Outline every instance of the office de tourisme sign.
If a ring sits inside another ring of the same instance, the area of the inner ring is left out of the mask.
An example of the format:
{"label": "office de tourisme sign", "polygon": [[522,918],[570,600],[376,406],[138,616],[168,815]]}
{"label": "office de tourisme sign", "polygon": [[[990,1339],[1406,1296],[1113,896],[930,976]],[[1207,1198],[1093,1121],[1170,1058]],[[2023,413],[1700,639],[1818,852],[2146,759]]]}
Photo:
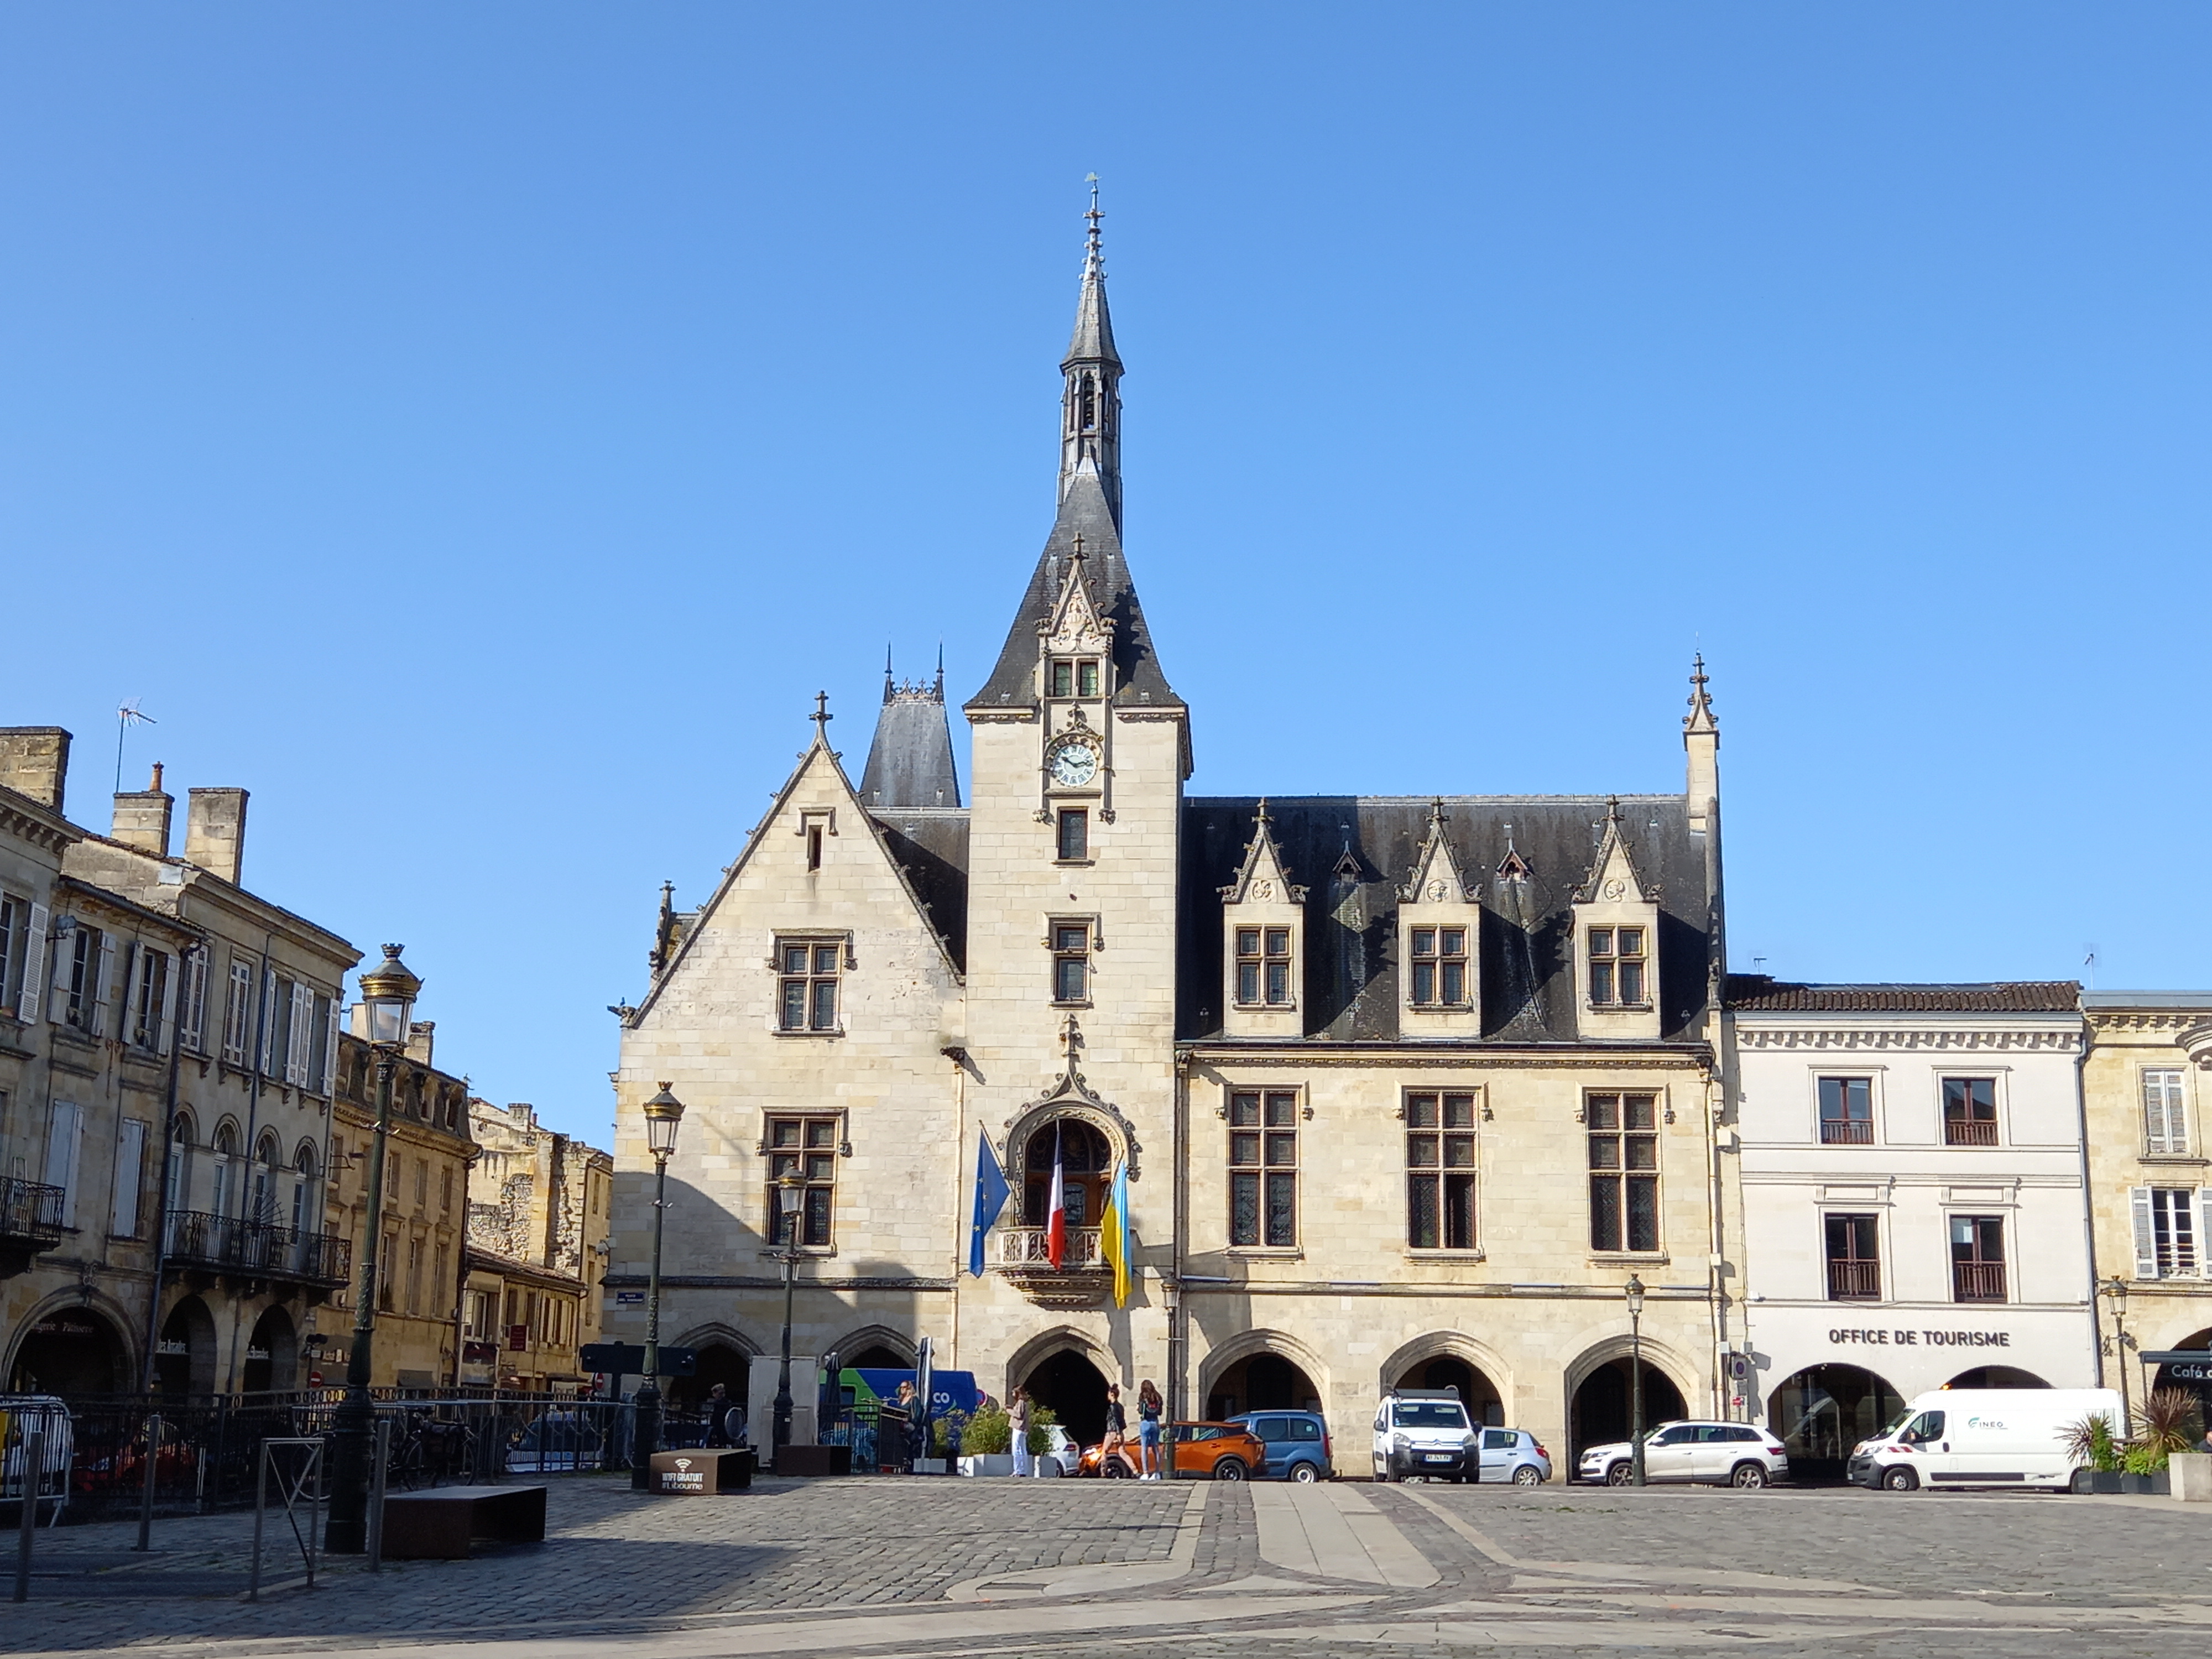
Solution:
{"label": "office de tourisme sign", "polygon": [[1828,1335],[1831,1342],[1838,1345],[1850,1344],[1964,1347],[2010,1347],[2012,1334],[2008,1331],[1978,1331],[1953,1329],[1858,1328],[1832,1328]]}

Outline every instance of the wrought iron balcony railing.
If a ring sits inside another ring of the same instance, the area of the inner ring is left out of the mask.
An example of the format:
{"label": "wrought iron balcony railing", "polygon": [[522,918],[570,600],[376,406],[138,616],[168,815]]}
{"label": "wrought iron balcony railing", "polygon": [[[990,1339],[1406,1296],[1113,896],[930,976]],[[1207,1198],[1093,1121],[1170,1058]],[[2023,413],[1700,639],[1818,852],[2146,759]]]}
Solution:
{"label": "wrought iron balcony railing", "polygon": [[19,1246],[27,1243],[41,1248],[58,1243],[65,1229],[63,1218],[66,1192],[59,1187],[12,1177],[0,1180],[0,1239]]}
{"label": "wrought iron balcony railing", "polygon": [[255,1221],[200,1212],[179,1212],[171,1213],[164,1252],[171,1261],[264,1279],[283,1279],[333,1287],[347,1283],[350,1268],[350,1240],[335,1234],[301,1231],[271,1222]]}

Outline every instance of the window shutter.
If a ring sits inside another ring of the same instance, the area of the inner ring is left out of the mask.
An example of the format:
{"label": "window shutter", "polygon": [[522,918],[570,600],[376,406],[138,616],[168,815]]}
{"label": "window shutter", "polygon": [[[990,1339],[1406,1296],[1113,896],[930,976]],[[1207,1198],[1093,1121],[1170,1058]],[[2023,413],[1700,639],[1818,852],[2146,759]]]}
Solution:
{"label": "window shutter", "polygon": [[94,1012],[90,1027],[93,1035],[104,1036],[108,1035],[108,1010],[112,999],[114,957],[112,937],[102,932],[98,958]]}
{"label": "window shutter", "polygon": [[273,969],[264,968],[259,1025],[259,1047],[255,1066],[264,1076],[271,1075],[276,1034],[276,975]]}
{"label": "window shutter", "polygon": [[2136,1187],[2130,1191],[2135,1254],[2135,1275],[2139,1280],[2158,1278],[2154,1236],[2152,1218],[2150,1188]]}
{"label": "window shutter", "polygon": [[182,1023],[181,1039],[185,1047],[196,1052],[204,1052],[204,1025],[207,948],[201,945],[178,959],[186,981],[182,999]]}
{"label": "window shutter", "polygon": [[38,1024],[41,1016],[40,998],[44,985],[49,911],[46,907],[33,902],[30,906],[23,979],[18,1000],[17,1017],[27,1024]]}
{"label": "window shutter", "polygon": [[340,1042],[341,1000],[334,995],[330,1003],[321,1091],[325,1097],[334,1097],[336,1074]]}
{"label": "window shutter", "polygon": [[79,1146],[82,1118],[79,1107],[69,1102],[56,1102],[52,1108],[46,1151],[45,1183],[63,1190],[62,1222],[64,1226],[74,1226]]}
{"label": "window shutter", "polygon": [[118,1238],[137,1237],[140,1194],[147,1125],[140,1120],[124,1119],[118,1145],[112,1202],[111,1233]]}
{"label": "window shutter", "polygon": [[2199,1276],[2212,1277],[2212,1234],[2206,1230],[2212,1227],[2212,1188],[2201,1188],[2197,1191],[2197,1218],[2195,1271]]}
{"label": "window shutter", "polygon": [[179,957],[163,956],[167,970],[163,977],[162,998],[159,1012],[157,1052],[165,1055],[169,1053],[175,1037],[177,1006],[181,963]]}
{"label": "window shutter", "polygon": [[286,1082],[303,1087],[309,1080],[313,1034],[313,991],[309,985],[296,981],[291,988],[285,1075]]}
{"label": "window shutter", "polygon": [[122,1005],[121,1017],[117,1035],[125,1043],[135,1042],[137,1034],[136,1027],[143,978],[150,970],[149,951],[142,942],[132,941],[123,951],[123,971],[119,981]]}

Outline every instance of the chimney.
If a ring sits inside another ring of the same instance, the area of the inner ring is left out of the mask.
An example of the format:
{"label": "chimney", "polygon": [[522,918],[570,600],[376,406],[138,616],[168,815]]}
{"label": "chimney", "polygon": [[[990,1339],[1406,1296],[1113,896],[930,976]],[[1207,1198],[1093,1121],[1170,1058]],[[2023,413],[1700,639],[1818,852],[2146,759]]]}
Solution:
{"label": "chimney", "polygon": [[193,787],[189,793],[188,818],[184,860],[235,885],[240,884],[248,792],[241,788]]}
{"label": "chimney", "polygon": [[58,814],[64,811],[64,794],[71,733],[59,727],[0,727],[0,784],[37,801]]}
{"label": "chimney", "polygon": [[143,792],[118,793],[113,798],[112,839],[164,858],[168,854],[174,798],[163,791],[162,763],[155,763],[149,787]]}
{"label": "chimney", "polygon": [[434,1044],[434,1021],[410,1021],[409,1036],[404,1051],[407,1058],[427,1067],[432,1066]]}

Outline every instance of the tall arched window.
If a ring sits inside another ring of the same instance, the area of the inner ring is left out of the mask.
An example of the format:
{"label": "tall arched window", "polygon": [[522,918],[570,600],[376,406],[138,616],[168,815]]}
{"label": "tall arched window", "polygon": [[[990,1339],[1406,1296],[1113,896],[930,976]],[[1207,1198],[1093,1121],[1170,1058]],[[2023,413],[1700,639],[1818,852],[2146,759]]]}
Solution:
{"label": "tall arched window", "polygon": [[313,1142],[302,1141],[295,1155],[295,1163],[298,1173],[294,1189],[291,1225],[295,1232],[302,1235],[322,1231],[316,1224],[315,1190],[319,1171],[319,1162]]}
{"label": "tall arched window", "polygon": [[252,1200],[250,1219],[264,1223],[273,1219],[276,1199],[275,1191],[276,1172],[282,1164],[281,1146],[273,1130],[264,1132],[257,1142],[252,1180]]}
{"label": "tall arched window", "polygon": [[228,1214],[232,1194],[232,1167],[237,1155],[237,1133],[234,1125],[227,1120],[217,1126],[212,1148],[214,1163],[213,1212],[217,1217]]}
{"label": "tall arched window", "polygon": [[1113,1166],[1112,1152],[1104,1135],[1090,1123],[1072,1117],[1049,1121],[1030,1134],[1024,1152],[1024,1224],[1038,1228],[1047,1224],[1056,1154],[1062,1171],[1064,1200],[1069,1228],[1098,1225]]}
{"label": "tall arched window", "polygon": [[190,1165],[195,1128],[190,1113],[179,1110],[173,1122],[170,1154],[165,1191],[165,1207],[172,1213],[188,1206],[187,1201],[191,1189]]}
{"label": "tall arched window", "polygon": [[1097,424],[1097,396],[1096,381],[1092,376],[1086,374],[1081,380],[1079,392],[1079,429],[1086,432],[1095,430]]}

